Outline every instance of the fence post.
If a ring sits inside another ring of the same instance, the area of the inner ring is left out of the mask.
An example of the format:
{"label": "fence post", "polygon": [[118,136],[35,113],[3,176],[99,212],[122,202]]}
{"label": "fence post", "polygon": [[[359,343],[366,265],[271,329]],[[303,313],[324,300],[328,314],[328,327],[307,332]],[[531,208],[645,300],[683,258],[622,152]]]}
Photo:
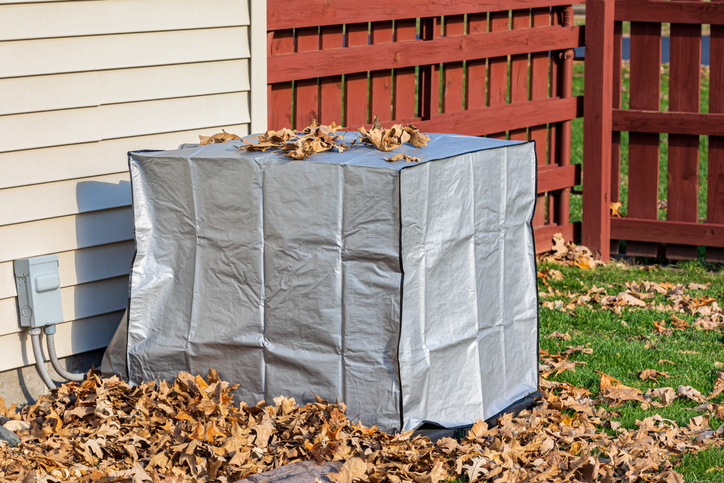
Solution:
{"label": "fence post", "polygon": [[583,207],[582,242],[606,262],[610,256],[610,209],[613,81],[614,19],[615,0],[589,0],[587,4],[585,77],[584,114],[583,187]]}

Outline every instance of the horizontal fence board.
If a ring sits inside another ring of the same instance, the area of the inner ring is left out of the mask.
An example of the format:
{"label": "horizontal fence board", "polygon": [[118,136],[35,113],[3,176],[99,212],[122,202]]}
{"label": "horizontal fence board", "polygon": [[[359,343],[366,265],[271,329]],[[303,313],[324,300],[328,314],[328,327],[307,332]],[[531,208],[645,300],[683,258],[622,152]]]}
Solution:
{"label": "horizontal fence board", "polygon": [[129,240],[133,239],[132,209],[128,207],[69,216],[0,227],[0,262],[10,261],[20,258],[30,257]]}
{"label": "horizontal fence board", "polygon": [[467,60],[479,58],[483,52],[486,56],[493,57],[574,48],[583,45],[583,29],[579,27],[544,27],[514,31],[505,31],[438,38],[432,41],[421,40],[327,50],[323,51],[300,52],[291,54],[273,55],[268,58],[268,80],[270,84],[288,81],[360,72],[361,67],[370,71]]}
{"label": "horizontal fence board", "polygon": [[540,227],[534,229],[534,233],[536,253],[541,253],[550,251],[553,245],[553,236],[557,233],[561,233],[566,241],[573,239],[574,232],[579,225],[576,223],[564,225],[550,224]]}
{"label": "horizontal fence board", "polygon": [[352,23],[361,21],[380,21],[406,19],[420,17],[433,17],[529,8],[571,5],[571,1],[557,0],[437,0],[433,2],[426,0],[408,0],[404,2],[392,2],[384,0],[370,0],[363,2],[345,2],[342,6],[340,1],[333,2],[329,0],[267,0],[267,29],[273,30]]}
{"label": "horizontal fence board", "polygon": [[478,136],[498,132],[523,128],[533,125],[560,122],[575,119],[582,116],[582,97],[573,97],[569,98],[555,98],[489,107],[436,115],[430,120],[416,122],[415,125],[423,131],[432,132],[445,132]]}
{"label": "horizontal fence board", "polygon": [[697,135],[724,136],[724,114],[691,113],[683,112],[634,110],[630,109],[613,109],[613,130],[619,131]]}
{"label": "horizontal fence board", "polygon": [[[123,310],[111,313],[57,325],[57,330],[54,338],[58,357],[64,357],[106,347],[112,338],[123,315]],[[0,345],[3,351],[3,357],[0,357],[0,371],[6,371],[35,363],[30,336],[24,331],[11,334],[0,336]],[[47,350],[44,336],[42,342],[44,354],[47,360]]]}
{"label": "horizontal fence board", "polygon": [[[237,93],[108,105],[95,107],[6,116],[0,116],[0,152],[20,150],[150,134],[193,129],[208,125],[249,123],[249,92]],[[33,132],[42,133],[34,136],[28,134]]]}
{"label": "horizontal fence board", "polygon": [[6,189],[0,190],[0,226],[30,221],[127,206],[131,204],[131,194],[129,174],[125,172],[111,175]]}
{"label": "horizontal fence board", "polygon": [[[229,0],[214,0],[202,2],[195,0],[105,0],[107,1],[63,2],[47,4],[31,4],[7,5],[0,7],[0,41],[124,33],[208,28],[249,25],[249,6],[247,1]],[[223,15],[209,14],[212,12],[223,12]]]}
{"label": "horizontal fence board", "polygon": [[249,27],[227,28],[94,36],[0,42],[0,78],[149,66],[249,58]]}
{"label": "horizontal fence board", "polygon": [[645,22],[668,23],[673,22],[683,24],[715,24],[720,25],[724,24],[724,11],[717,4],[686,1],[668,0],[664,1],[658,0],[615,0],[615,21],[630,21]]}
{"label": "horizontal fence board", "polygon": [[580,165],[571,165],[560,167],[556,165],[539,166],[538,173],[538,187],[537,191],[539,194],[573,187],[580,183],[581,175]]}
{"label": "horizontal fence board", "polygon": [[95,106],[100,105],[236,92],[249,90],[249,59],[238,60],[97,71],[77,73],[0,79],[0,115],[24,113]]}
{"label": "horizontal fence board", "polygon": [[[63,321],[67,322],[79,319],[91,317],[125,309],[128,301],[128,275],[95,282],[67,287],[60,289],[63,308]],[[0,299],[0,336],[20,331],[19,320],[17,312],[16,298]]]}
{"label": "horizontal fence board", "polygon": [[[129,272],[133,256],[135,252],[135,244],[131,241],[117,243],[58,253],[60,283],[61,287],[68,287],[74,285],[92,282],[127,275]],[[0,263],[0,300],[17,296],[12,261]]]}
{"label": "horizontal fence board", "polygon": [[724,224],[715,224],[688,222],[666,221],[626,218],[611,218],[611,238],[627,240],[685,245],[716,247],[724,247]]}
{"label": "horizontal fence board", "polygon": [[[451,133],[478,136],[509,130],[524,128],[532,124],[542,124],[560,122],[575,119],[583,115],[583,96],[566,98],[554,98],[459,111],[451,113],[436,114],[432,119],[424,120],[417,118],[382,122],[382,127],[390,127],[395,124],[413,124],[422,131]],[[355,131],[358,126],[348,128]]]}
{"label": "horizontal fence board", "polygon": [[249,124],[235,124],[222,126],[216,125],[192,130],[108,140],[90,143],[11,152],[7,153],[0,153],[0,188],[5,188],[121,172],[128,169],[128,151],[149,149],[162,150],[176,149],[180,144],[198,142],[200,134],[209,136],[222,130],[242,136],[249,134]]}

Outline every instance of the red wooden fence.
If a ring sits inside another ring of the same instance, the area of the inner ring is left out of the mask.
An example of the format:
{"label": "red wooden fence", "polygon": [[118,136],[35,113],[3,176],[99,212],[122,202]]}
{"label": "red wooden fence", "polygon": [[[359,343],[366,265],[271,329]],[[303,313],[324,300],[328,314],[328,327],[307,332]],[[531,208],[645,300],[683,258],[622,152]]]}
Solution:
{"label": "red wooden fence", "polygon": [[569,223],[568,196],[578,177],[577,166],[570,165],[571,120],[581,116],[582,100],[572,96],[572,49],[583,44],[583,29],[573,25],[571,0],[463,0],[432,2],[425,0],[388,1],[378,0],[268,0],[268,70],[269,128],[304,127],[315,118],[322,123],[335,122],[352,128],[370,123],[375,114],[388,125],[394,122],[411,122],[426,132],[449,132],[536,141],[539,167],[538,191],[540,195],[534,223],[538,251],[550,250],[552,234],[562,232],[567,240],[573,237],[573,226]]}
{"label": "red wooden fence", "polygon": [[[668,259],[692,259],[697,257],[697,245],[706,247],[706,259],[724,263],[724,0],[702,3],[690,0],[588,0],[587,6],[585,93],[583,204],[583,242],[608,260],[610,246],[617,250],[618,242],[610,244],[610,240],[627,240],[627,255],[655,256],[663,243]],[[609,203],[620,201],[620,134],[623,130],[629,132],[629,157],[627,218],[610,218]],[[701,28],[702,24],[711,24],[709,113],[700,113]],[[661,23],[671,23],[670,58],[669,111],[660,111],[660,89]],[[629,109],[621,110],[621,27],[623,21],[631,21],[630,100]],[[707,221],[698,220],[699,172],[699,135],[709,135]],[[658,220],[659,170],[659,133],[668,133],[667,220]]]}

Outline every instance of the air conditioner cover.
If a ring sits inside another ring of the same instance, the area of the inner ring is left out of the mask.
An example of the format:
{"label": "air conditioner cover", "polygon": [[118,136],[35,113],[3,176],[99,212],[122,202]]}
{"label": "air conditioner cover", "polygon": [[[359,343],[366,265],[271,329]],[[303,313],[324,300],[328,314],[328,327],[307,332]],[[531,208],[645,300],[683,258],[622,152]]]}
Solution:
{"label": "air conditioner cover", "polygon": [[251,404],[283,394],[305,403],[317,395],[346,402],[348,417],[385,428],[413,429],[425,421],[456,428],[491,417],[538,389],[538,311],[532,219],[536,201],[536,144],[434,133],[426,148],[405,145],[396,151],[424,159],[418,163],[384,161],[391,155],[361,145],[343,152],[322,152],[300,162],[277,153],[238,151],[239,142],[189,147],[173,151],[139,151],[128,153],[133,195],[136,253],[130,277],[130,302],[127,321],[120,327],[104,357],[104,371],[120,373],[134,383],[160,378],[173,378],[180,370],[203,374],[215,367],[225,379],[240,384],[236,397]]}

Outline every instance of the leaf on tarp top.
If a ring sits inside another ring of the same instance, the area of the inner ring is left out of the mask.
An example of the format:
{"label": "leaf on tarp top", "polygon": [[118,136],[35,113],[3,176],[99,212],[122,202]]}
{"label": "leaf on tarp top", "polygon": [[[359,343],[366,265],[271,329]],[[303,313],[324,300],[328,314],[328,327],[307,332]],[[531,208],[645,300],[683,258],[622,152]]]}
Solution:
{"label": "leaf on tarp top", "polygon": [[200,145],[204,145],[216,143],[225,143],[231,141],[240,139],[241,138],[237,135],[229,133],[222,129],[222,132],[206,137],[208,136],[199,135]]}
{"label": "leaf on tarp top", "polygon": [[417,148],[425,147],[430,139],[430,137],[422,133],[413,125],[404,126],[400,124],[396,124],[388,129],[382,127],[377,115],[369,132],[364,127],[358,128],[361,134],[360,139],[362,143],[373,146],[380,151],[387,152],[395,149],[408,142]]}
{"label": "leaf on tarp top", "polygon": [[[354,146],[364,144],[371,145],[385,152],[392,150],[407,142],[416,147],[423,147],[431,139],[413,126],[396,125],[387,130],[380,128],[379,120],[375,117],[375,123],[370,131],[360,128],[361,136],[347,144],[343,137],[336,132],[340,129],[334,121],[329,125],[320,125],[315,120],[308,126],[302,130],[292,130],[285,128],[278,131],[270,130],[249,140],[243,138],[243,143],[239,150],[254,151],[262,151],[272,150],[283,153],[290,158],[298,160],[306,159],[317,153],[332,150],[341,153]],[[408,162],[417,162],[421,159],[401,153],[391,158],[384,158],[388,161],[397,161],[403,159]]]}
{"label": "leaf on tarp top", "polygon": [[407,162],[417,162],[421,161],[421,158],[414,157],[406,154],[400,154],[402,153],[398,154],[397,154],[390,158],[385,157],[384,159],[389,162],[393,162],[403,160]]}

